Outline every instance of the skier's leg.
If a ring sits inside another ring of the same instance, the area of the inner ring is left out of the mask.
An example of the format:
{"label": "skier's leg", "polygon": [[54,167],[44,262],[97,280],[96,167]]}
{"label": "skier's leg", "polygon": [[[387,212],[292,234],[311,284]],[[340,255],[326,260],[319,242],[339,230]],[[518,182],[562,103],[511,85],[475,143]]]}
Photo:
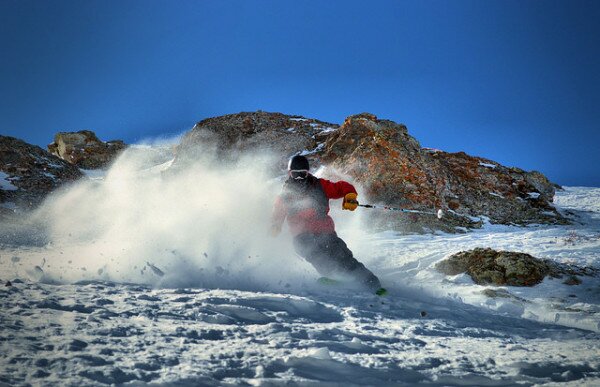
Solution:
{"label": "skier's leg", "polygon": [[360,262],[354,257],[352,252],[347,246],[345,242],[335,234],[328,234],[326,238],[326,246],[328,258],[335,266],[337,272],[351,277],[367,287],[374,289],[379,289],[381,284],[378,278]]}
{"label": "skier's leg", "polygon": [[328,276],[332,274],[336,271],[338,265],[329,258],[329,251],[326,242],[321,235],[305,233],[296,236],[294,239],[294,246],[296,253],[302,257],[316,269],[318,273],[324,276]]}
{"label": "skier's leg", "polygon": [[348,276],[370,288],[377,289],[381,287],[379,279],[360,262],[353,257],[353,253],[349,250],[345,242],[334,233],[328,234],[314,234],[307,233],[298,235],[294,239],[294,244],[296,252],[310,263],[322,276],[329,276],[333,274],[339,274]]}

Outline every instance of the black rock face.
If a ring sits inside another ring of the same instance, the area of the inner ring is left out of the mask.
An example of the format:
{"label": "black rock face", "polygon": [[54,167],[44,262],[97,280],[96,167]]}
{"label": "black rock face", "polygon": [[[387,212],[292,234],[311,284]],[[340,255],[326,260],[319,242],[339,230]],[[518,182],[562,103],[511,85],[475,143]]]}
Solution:
{"label": "black rock face", "polygon": [[0,136],[0,178],[4,179],[0,189],[0,204],[5,208],[13,208],[30,209],[34,208],[51,192],[64,184],[74,181],[84,176],[78,168],[51,154],[40,147],[29,144],[16,138],[5,136]]}

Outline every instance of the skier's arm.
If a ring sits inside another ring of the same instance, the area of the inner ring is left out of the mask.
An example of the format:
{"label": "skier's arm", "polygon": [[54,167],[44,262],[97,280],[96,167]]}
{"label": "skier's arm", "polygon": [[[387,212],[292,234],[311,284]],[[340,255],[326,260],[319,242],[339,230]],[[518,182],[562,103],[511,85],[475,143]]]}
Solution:
{"label": "skier's arm", "polygon": [[324,179],[320,179],[321,184],[328,199],[339,199],[344,197],[348,194],[352,193],[357,194],[355,187],[351,184],[347,182],[343,181],[334,182]]}
{"label": "skier's arm", "polygon": [[344,181],[332,182],[325,179],[321,179],[321,183],[326,195],[329,199],[333,199],[344,198],[342,205],[342,209],[347,210],[354,211],[358,206],[357,196],[357,192],[353,185]]}
{"label": "skier's arm", "polygon": [[273,210],[271,218],[271,234],[276,237],[281,231],[284,221],[286,217],[286,211],[284,203],[281,196],[277,196],[274,203]]}

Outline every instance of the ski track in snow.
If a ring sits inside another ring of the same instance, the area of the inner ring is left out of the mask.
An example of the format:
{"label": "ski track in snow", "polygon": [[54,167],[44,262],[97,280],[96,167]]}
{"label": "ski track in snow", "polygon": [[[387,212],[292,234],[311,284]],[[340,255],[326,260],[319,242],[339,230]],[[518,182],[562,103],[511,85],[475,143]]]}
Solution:
{"label": "ski track in snow", "polygon": [[[313,283],[295,285],[288,289],[260,289],[156,288],[147,284],[127,284],[96,280],[56,285],[45,280],[49,265],[43,258],[49,247],[3,245],[0,250],[0,279],[13,285],[0,287],[0,385],[99,385],[112,384],[223,385],[324,384],[335,385],[554,385],[600,385],[600,279],[584,277],[581,286],[567,286],[559,279],[548,279],[534,288],[499,287],[514,297],[490,299],[480,293],[489,287],[477,286],[467,276],[445,277],[433,269],[434,264],[453,253],[478,247],[523,251],[541,258],[600,267],[600,188],[571,187],[557,193],[556,202],[560,209],[578,214],[581,223],[570,226],[533,226],[524,228],[489,225],[472,233],[401,236],[391,232],[346,239],[356,255],[378,274],[391,292],[384,299],[341,287],[318,286]],[[148,263],[148,268],[157,278],[168,269]]]}

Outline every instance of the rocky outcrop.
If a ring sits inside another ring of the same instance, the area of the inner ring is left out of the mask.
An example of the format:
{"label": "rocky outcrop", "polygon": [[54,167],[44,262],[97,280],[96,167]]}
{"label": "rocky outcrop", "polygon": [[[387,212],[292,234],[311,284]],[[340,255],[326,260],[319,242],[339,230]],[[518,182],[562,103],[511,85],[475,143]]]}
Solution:
{"label": "rocky outcrop", "polygon": [[549,260],[538,259],[526,253],[505,251],[498,251],[488,248],[478,248],[471,250],[454,254],[435,265],[436,269],[447,275],[457,275],[465,272],[479,285],[533,286],[542,282],[547,275],[556,278],[568,277],[563,283],[569,285],[578,285],[582,281],[576,276],[597,276],[600,270],[593,268],[588,268],[571,265],[562,264]]}
{"label": "rocky outcrop", "polygon": [[448,215],[441,221],[431,216],[403,216],[387,211],[369,211],[369,224],[377,228],[392,228],[412,232],[440,229],[447,231],[480,226],[483,222],[476,217],[486,217],[493,223],[525,225],[535,223],[563,224],[569,222],[551,205],[556,187],[540,172],[527,172],[517,168],[509,168],[491,160],[467,155],[463,152],[451,153],[421,147],[418,141],[409,134],[406,126],[365,113],[348,117],[341,126],[307,118],[259,111],[255,113],[241,113],[203,120],[185,135],[177,151],[179,157],[197,158],[204,148],[200,145],[211,143],[225,155],[237,154],[241,151],[268,151],[279,157],[277,172],[281,173],[289,156],[299,153],[306,154],[314,166],[327,165],[325,176],[333,178],[346,177],[361,186],[365,195],[362,200],[379,204],[431,211],[442,208]]}
{"label": "rocky outcrop", "polygon": [[422,148],[416,139],[409,135],[405,126],[388,120],[380,120],[368,113],[348,117],[340,128],[329,136],[324,146],[322,160],[345,174],[350,175],[366,189],[371,201],[422,209],[440,208],[452,210],[456,214],[473,217],[486,216],[494,223],[511,224],[552,223],[567,223],[551,204],[554,194],[554,187],[540,172],[526,172],[517,168],[508,168],[488,159],[470,156],[462,152],[450,153],[432,149]]}
{"label": "rocky outcrop", "polygon": [[555,193],[554,185],[543,175],[538,171],[527,172],[517,168],[509,168],[487,159],[470,156],[462,152],[456,153],[449,153],[438,151],[431,153],[432,158],[442,165],[446,172],[446,185],[441,197],[442,204],[458,212],[473,216],[483,215],[488,217],[492,223],[510,224],[555,223],[561,224],[568,223],[556,210],[551,204]]}
{"label": "rocky outcrop", "polygon": [[54,142],[48,145],[49,152],[62,159],[83,169],[95,169],[102,168],[108,165],[126,146],[121,140],[116,140],[105,142],[98,139],[94,132],[86,130],[75,132],[61,132],[55,135]]}
{"label": "rocky outcrop", "polygon": [[[340,128],[329,136],[324,144],[321,161],[343,175],[349,176],[366,190],[366,200],[378,204],[382,203],[393,206],[424,210],[443,208],[442,193],[445,189],[446,174],[439,163],[435,163],[427,152],[422,151],[419,142],[409,135],[406,126],[387,120],[380,120],[368,112],[348,117]],[[377,228],[393,228],[411,232],[419,232],[425,227],[436,229],[445,229],[448,219],[456,221],[454,226],[468,226],[471,222],[469,218],[453,219],[447,216],[444,223],[433,217],[400,216],[396,213],[385,211],[368,212],[368,223]]]}
{"label": "rocky outcrop", "polygon": [[278,113],[270,113],[259,111],[251,113],[245,112],[206,119],[197,123],[190,132],[185,135],[177,149],[177,156],[179,160],[189,158],[196,159],[208,143],[217,148],[221,157],[233,158],[240,152],[270,152],[279,158],[279,169],[284,168],[288,157],[303,150],[305,154],[316,154],[329,134],[338,128],[338,125],[299,116],[291,116]]}
{"label": "rocky outcrop", "polygon": [[40,147],[28,144],[16,138],[5,136],[0,136],[0,207],[4,208],[4,211],[18,209],[30,209],[38,205],[48,193],[64,184],[75,180],[83,176],[82,172],[75,166],[51,154]]}
{"label": "rocky outcrop", "polygon": [[543,281],[546,275],[550,273],[550,268],[548,264],[528,254],[515,252],[500,251],[478,248],[473,250],[454,254],[447,259],[438,263],[435,269],[448,275],[456,275],[462,273],[467,273],[476,284],[484,285],[533,286]]}

